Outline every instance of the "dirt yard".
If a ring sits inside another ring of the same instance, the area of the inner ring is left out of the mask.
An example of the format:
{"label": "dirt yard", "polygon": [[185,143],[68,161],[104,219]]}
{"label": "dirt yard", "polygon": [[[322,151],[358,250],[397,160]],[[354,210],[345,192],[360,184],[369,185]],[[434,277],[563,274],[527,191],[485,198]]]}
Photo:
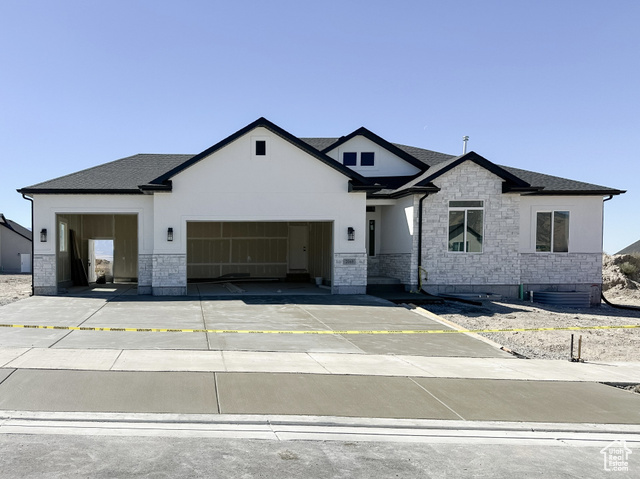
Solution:
{"label": "dirt yard", "polygon": [[[516,301],[504,302],[486,302],[479,306],[448,302],[443,305],[428,305],[426,309],[466,329],[508,329],[577,326],[640,325],[640,311],[626,311],[603,305],[599,307],[583,309],[560,308],[533,303]],[[583,335],[582,356],[586,361],[640,361],[640,329],[613,329],[611,330],[587,330],[574,332],[576,355],[578,336]],[[481,333],[481,334],[502,346],[530,358],[543,359],[560,359],[569,360],[571,331],[545,331],[536,332]]]}
{"label": "dirt yard", "polygon": [[31,275],[19,274],[14,275],[6,274],[0,274],[0,306],[28,297],[31,292]]}
{"label": "dirt yard", "polygon": [[[448,302],[444,305],[428,306],[430,311],[466,329],[507,329],[582,326],[640,325],[640,312],[614,308],[603,303],[600,307],[581,309],[561,308],[522,301],[486,302],[479,306]],[[573,332],[576,355],[578,338],[582,335],[582,358],[588,361],[640,361],[640,329],[613,329],[609,330],[587,330]],[[570,359],[571,331],[544,331],[537,332],[481,333],[486,337],[502,346],[530,358],[551,359]],[[613,304],[640,306],[640,255],[603,255],[603,289],[605,297]]]}

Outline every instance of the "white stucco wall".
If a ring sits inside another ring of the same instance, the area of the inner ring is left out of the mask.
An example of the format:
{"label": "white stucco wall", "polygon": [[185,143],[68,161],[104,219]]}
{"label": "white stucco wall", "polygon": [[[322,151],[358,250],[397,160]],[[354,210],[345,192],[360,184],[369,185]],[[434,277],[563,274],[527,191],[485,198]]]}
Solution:
{"label": "white stucco wall", "polygon": [[529,196],[523,195],[520,202],[520,253],[535,253],[536,215],[538,211],[570,211],[569,230],[569,253],[602,253],[603,220],[602,211],[602,196]]}
{"label": "white stucco wall", "polygon": [[[149,254],[153,252],[153,197],[149,195],[34,195],[34,254],[56,254],[56,214],[112,214],[125,213],[138,215],[138,254]],[[40,242],[40,232],[43,228],[47,228],[48,238],[47,243]]]}
{"label": "white stucco wall", "polygon": [[[173,188],[172,193],[155,193],[154,198],[154,234],[158,239],[154,248],[154,254],[186,254],[186,222],[194,221],[333,221],[334,253],[364,253],[366,233],[365,211],[366,193],[348,193],[348,178],[267,129],[257,128],[172,178]],[[267,157],[256,157],[253,153],[253,143],[255,139],[267,140]],[[356,231],[355,241],[347,241],[347,227],[353,227]],[[167,230],[171,226],[174,231],[174,242],[166,242]]]}
{"label": "white stucco wall", "polygon": [[395,204],[381,207],[381,243],[379,249],[380,254],[411,253],[413,245],[413,218],[414,220],[413,196],[409,196],[401,199],[395,200]]}
{"label": "white stucco wall", "polygon": [[364,176],[407,176],[417,174],[420,170],[414,166],[368,139],[362,136],[356,136],[337,148],[328,152],[326,154],[342,164],[342,152],[375,152],[374,166],[360,166],[360,157],[358,154],[358,165],[348,167]]}

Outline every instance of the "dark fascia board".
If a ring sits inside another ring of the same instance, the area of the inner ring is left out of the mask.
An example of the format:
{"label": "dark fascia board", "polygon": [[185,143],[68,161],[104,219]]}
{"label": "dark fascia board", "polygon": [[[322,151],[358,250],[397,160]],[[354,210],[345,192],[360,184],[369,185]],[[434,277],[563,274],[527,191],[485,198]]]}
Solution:
{"label": "dark fascia board", "polygon": [[361,184],[354,184],[350,180],[349,185],[349,192],[355,191],[359,191],[374,192],[383,189],[383,186],[378,185],[374,184],[363,185]]}
{"label": "dark fascia board", "polygon": [[436,193],[442,190],[434,185],[430,185],[428,186],[415,186],[404,190],[392,192],[387,194],[383,194],[372,196],[369,198],[378,199],[396,199],[417,194]]}
{"label": "dark fascia board", "polygon": [[446,166],[436,171],[433,175],[429,175],[415,186],[425,186],[436,178],[456,167],[466,161],[471,161],[484,168],[507,182],[511,187],[522,187],[526,188],[531,187],[531,185],[495,164],[486,159],[473,151],[465,154],[452,161]]}
{"label": "dark fascia board", "polygon": [[351,179],[354,183],[362,185],[368,185],[372,183],[363,176],[348,168],[276,125],[265,118],[262,117],[241,129],[207,149],[150,182],[152,184],[164,184],[174,176],[184,170],[236,140],[251,131],[259,127],[264,127],[314,157]]}
{"label": "dark fascia board", "polygon": [[400,198],[415,194],[432,193],[436,193],[442,190],[434,185],[429,185],[427,186],[414,186],[401,191],[391,193],[387,196],[393,199]]}
{"label": "dark fascia board", "polygon": [[74,195],[83,194],[104,194],[111,195],[124,194],[122,195],[143,194],[139,189],[39,189],[24,188],[16,190],[18,191],[16,192],[27,195],[40,194],[70,194]]}
{"label": "dark fascia board", "polygon": [[167,179],[164,183],[160,184],[151,184],[139,185],[138,188],[143,192],[148,192],[150,193],[156,191],[172,191],[172,181]]}
{"label": "dark fascia board", "polygon": [[542,190],[545,187],[525,186],[516,186],[506,182],[502,186],[502,193],[534,193]]}
{"label": "dark fascia board", "polygon": [[361,127],[348,135],[341,137],[331,145],[323,150],[321,152],[325,154],[333,150],[356,136],[363,136],[411,164],[423,172],[428,169],[428,165],[401,149],[364,127]]}
{"label": "dark fascia board", "polygon": [[626,190],[607,189],[599,190],[548,190],[545,189],[527,194],[527,196],[614,196],[626,193]]}

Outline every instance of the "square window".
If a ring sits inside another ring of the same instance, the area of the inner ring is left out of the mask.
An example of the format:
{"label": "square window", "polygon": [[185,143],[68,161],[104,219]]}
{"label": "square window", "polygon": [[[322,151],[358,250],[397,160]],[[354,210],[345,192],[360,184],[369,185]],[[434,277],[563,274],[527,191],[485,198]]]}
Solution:
{"label": "square window", "polygon": [[348,166],[355,166],[357,163],[357,153],[355,152],[344,152],[343,155],[343,165]]}
{"label": "square window", "polygon": [[374,152],[362,152],[361,155],[361,166],[374,166]]}
{"label": "square window", "polygon": [[255,144],[256,148],[255,152],[256,156],[266,156],[266,141],[264,140],[256,140]]}

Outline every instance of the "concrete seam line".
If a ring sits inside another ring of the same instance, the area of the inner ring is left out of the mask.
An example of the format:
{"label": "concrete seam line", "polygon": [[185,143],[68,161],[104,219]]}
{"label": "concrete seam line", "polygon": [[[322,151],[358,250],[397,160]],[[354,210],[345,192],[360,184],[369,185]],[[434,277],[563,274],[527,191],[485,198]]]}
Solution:
{"label": "concrete seam line", "polygon": [[111,371],[123,353],[124,350],[122,348],[119,353],[111,365],[108,370]]}
{"label": "concrete seam line", "polygon": [[445,407],[452,412],[462,420],[465,421],[467,420],[462,416],[437,397],[427,389],[423,386],[421,385],[412,378],[408,376],[408,379],[418,386],[418,387],[422,389],[443,405]]}
{"label": "concrete seam line", "polygon": [[[410,310],[439,322],[444,325],[451,327],[459,331],[464,331],[465,328],[452,321],[448,320],[429,311],[422,307],[411,304],[411,306],[414,308]],[[487,344],[498,349],[503,349],[503,346],[488,338],[475,333],[466,333],[468,336],[486,343]],[[429,314],[422,314],[422,310],[423,311]]]}
{"label": "concrete seam line", "polygon": [[27,349],[14,358],[9,360],[1,365],[0,366],[0,367],[4,367],[3,368],[12,362],[18,359],[35,348],[31,347],[32,348],[24,348]]}

